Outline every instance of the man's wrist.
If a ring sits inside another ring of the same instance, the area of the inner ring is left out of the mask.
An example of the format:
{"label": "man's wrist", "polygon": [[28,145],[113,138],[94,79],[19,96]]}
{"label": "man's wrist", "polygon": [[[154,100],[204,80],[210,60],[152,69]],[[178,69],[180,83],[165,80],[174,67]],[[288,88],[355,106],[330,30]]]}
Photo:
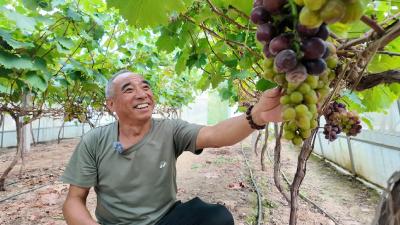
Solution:
{"label": "man's wrist", "polygon": [[265,128],[265,125],[263,124],[261,125],[256,123],[256,121],[254,119],[254,115],[256,115],[256,113],[254,113],[254,106],[252,105],[247,109],[246,114],[246,118],[248,121],[251,128],[254,129],[260,130]]}

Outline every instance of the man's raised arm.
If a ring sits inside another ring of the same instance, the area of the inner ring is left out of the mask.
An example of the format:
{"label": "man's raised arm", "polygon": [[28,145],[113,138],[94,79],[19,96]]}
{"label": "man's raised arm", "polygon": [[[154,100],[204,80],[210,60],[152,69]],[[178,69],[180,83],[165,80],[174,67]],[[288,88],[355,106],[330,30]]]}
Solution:
{"label": "man's raised arm", "polygon": [[[196,148],[201,149],[211,147],[216,147],[229,146],[237,143],[245,138],[254,131],[250,126],[245,114],[240,116],[234,117],[223,121],[213,126],[207,126],[200,129],[196,142]],[[281,115],[282,108],[280,104],[281,90],[279,89],[272,89],[264,92],[257,104],[255,104],[251,112],[252,119],[256,125],[263,125],[269,122],[282,122]]]}

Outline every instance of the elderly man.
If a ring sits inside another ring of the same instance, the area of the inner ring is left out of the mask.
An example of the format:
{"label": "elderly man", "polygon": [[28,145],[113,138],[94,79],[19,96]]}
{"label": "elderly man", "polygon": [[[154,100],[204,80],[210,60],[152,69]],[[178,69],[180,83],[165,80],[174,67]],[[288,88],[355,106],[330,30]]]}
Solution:
{"label": "elderly man", "polygon": [[[117,73],[109,80],[106,90],[107,107],[118,116],[118,121],[111,124],[96,128],[84,135],[72,156],[61,180],[70,184],[68,195],[64,204],[63,211],[66,220],[69,225],[95,224],[142,225],[230,225],[234,224],[231,213],[223,206],[215,204],[207,204],[197,197],[185,203],[176,200],[176,159],[184,151],[190,151],[196,154],[200,154],[203,148],[228,146],[236,143],[248,136],[256,129],[261,129],[265,123],[280,121],[281,107],[279,103],[280,92],[276,89],[264,93],[257,104],[250,108],[247,114],[225,120],[213,126],[202,126],[179,120],[159,119],[151,118],[155,103],[149,83],[141,75],[125,70]],[[91,217],[86,207],[86,200],[90,187],[94,187],[97,196],[96,221]]]}

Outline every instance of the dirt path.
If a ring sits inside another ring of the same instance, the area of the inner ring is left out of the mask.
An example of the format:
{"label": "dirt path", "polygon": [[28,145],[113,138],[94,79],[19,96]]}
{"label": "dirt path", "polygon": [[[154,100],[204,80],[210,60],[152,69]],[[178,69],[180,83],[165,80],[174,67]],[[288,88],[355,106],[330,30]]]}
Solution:
{"label": "dirt path", "polygon": [[[0,225],[65,224],[61,210],[62,204],[66,196],[68,186],[58,180],[78,140],[65,140],[60,144],[37,145],[26,158],[26,165],[20,178],[18,178],[19,166],[14,169],[6,185],[7,192],[0,192],[0,200],[35,187],[42,187],[34,191],[23,194],[0,203]],[[208,149],[200,156],[196,156],[190,153],[185,153],[179,158],[177,166],[178,198],[184,201],[197,196],[208,202],[224,204],[230,209],[234,216],[236,225],[252,224],[256,219],[256,196],[249,180],[249,173],[244,163],[239,144],[235,146],[218,149]],[[312,160],[308,167],[309,172],[303,184],[302,190],[307,197],[311,198],[335,216],[344,225],[369,224],[377,203],[377,198],[374,192],[351,180],[335,172],[324,164],[317,160]],[[265,224],[288,224],[289,208],[273,184],[271,163],[267,163],[267,168],[266,172],[260,171],[259,160],[250,151],[248,145],[244,145],[253,167],[254,173],[263,192],[263,202],[265,217]],[[298,224],[333,224],[330,220],[319,213],[308,204],[301,201]],[[294,171],[296,152],[286,147],[283,153],[283,171]],[[0,171],[3,171],[12,159],[15,153],[11,151],[5,154],[0,155]],[[96,202],[95,194],[91,191],[88,202],[88,207],[93,214]]]}

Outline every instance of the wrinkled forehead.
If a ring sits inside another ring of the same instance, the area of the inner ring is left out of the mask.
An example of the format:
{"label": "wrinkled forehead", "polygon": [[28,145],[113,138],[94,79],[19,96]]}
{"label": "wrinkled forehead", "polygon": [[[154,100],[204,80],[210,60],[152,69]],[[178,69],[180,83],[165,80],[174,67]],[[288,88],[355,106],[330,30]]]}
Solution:
{"label": "wrinkled forehead", "polygon": [[141,83],[146,80],[139,74],[134,73],[130,72],[126,72],[119,75],[114,79],[113,83],[116,84],[120,84],[128,82],[137,82]]}

